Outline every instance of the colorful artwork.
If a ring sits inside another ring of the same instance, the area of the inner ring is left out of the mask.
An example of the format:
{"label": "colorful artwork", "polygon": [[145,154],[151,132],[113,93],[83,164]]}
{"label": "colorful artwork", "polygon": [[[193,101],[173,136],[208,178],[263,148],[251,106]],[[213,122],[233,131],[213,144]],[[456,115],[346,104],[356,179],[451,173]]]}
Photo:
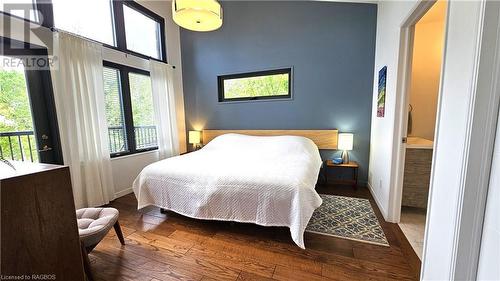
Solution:
{"label": "colorful artwork", "polygon": [[377,117],[384,117],[385,113],[385,108],[386,88],[386,87],[387,65],[386,67],[385,65],[379,72],[378,89],[377,110]]}

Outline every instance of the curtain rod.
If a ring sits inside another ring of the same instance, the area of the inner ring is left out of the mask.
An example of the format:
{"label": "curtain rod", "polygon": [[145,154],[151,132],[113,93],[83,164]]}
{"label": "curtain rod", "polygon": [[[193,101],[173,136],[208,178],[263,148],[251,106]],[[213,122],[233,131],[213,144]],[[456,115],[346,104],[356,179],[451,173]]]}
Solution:
{"label": "curtain rod", "polygon": [[139,58],[144,59],[151,61],[152,60],[163,63],[167,65],[173,67],[171,68],[176,69],[176,66],[166,63],[163,61],[155,59],[154,58],[145,56],[146,58],[142,57],[134,52],[126,51],[116,48],[118,47],[108,45],[98,41],[70,32],[63,30],[58,29],[54,27],[52,27],[49,29],[53,32],[58,32],[56,33],[62,32],[73,36],[84,40],[98,44],[99,44],[104,47],[112,49],[123,53],[127,55],[131,55]]}

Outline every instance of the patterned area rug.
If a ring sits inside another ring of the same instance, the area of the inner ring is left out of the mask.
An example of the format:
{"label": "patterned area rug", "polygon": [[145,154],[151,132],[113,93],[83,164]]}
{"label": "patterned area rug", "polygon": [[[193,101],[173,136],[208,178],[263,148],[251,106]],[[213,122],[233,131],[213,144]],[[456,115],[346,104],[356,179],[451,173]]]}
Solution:
{"label": "patterned area rug", "polygon": [[315,211],[305,231],[326,235],[385,246],[389,246],[387,239],[370,204],[369,200],[365,199],[319,194],[323,200],[323,204]]}

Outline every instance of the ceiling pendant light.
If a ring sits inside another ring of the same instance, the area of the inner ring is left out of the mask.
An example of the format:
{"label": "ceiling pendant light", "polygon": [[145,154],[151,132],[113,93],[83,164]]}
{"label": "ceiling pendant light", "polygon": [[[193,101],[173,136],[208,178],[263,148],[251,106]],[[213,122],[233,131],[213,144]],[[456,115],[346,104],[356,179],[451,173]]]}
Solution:
{"label": "ceiling pendant light", "polygon": [[221,5],[215,0],[172,0],[172,13],[174,22],[186,29],[194,31],[199,31],[203,32],[216,30],[222,26],[223,18]]}

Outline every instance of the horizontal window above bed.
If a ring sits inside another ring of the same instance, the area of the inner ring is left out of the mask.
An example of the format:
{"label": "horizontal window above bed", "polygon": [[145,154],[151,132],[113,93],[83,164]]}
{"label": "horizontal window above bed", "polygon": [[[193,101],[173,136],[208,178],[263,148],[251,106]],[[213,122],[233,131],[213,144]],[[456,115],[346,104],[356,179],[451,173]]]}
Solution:
{"label": "horizontal window above bed", "polygon": [[278,69],[262,71],[243,73],[224,75],[218,76],[218,82],[219,102],[241,101],[258,100],[283,99],[287,99],[291,98],[292,80],[292,68],[284,68],[282,69]]}

